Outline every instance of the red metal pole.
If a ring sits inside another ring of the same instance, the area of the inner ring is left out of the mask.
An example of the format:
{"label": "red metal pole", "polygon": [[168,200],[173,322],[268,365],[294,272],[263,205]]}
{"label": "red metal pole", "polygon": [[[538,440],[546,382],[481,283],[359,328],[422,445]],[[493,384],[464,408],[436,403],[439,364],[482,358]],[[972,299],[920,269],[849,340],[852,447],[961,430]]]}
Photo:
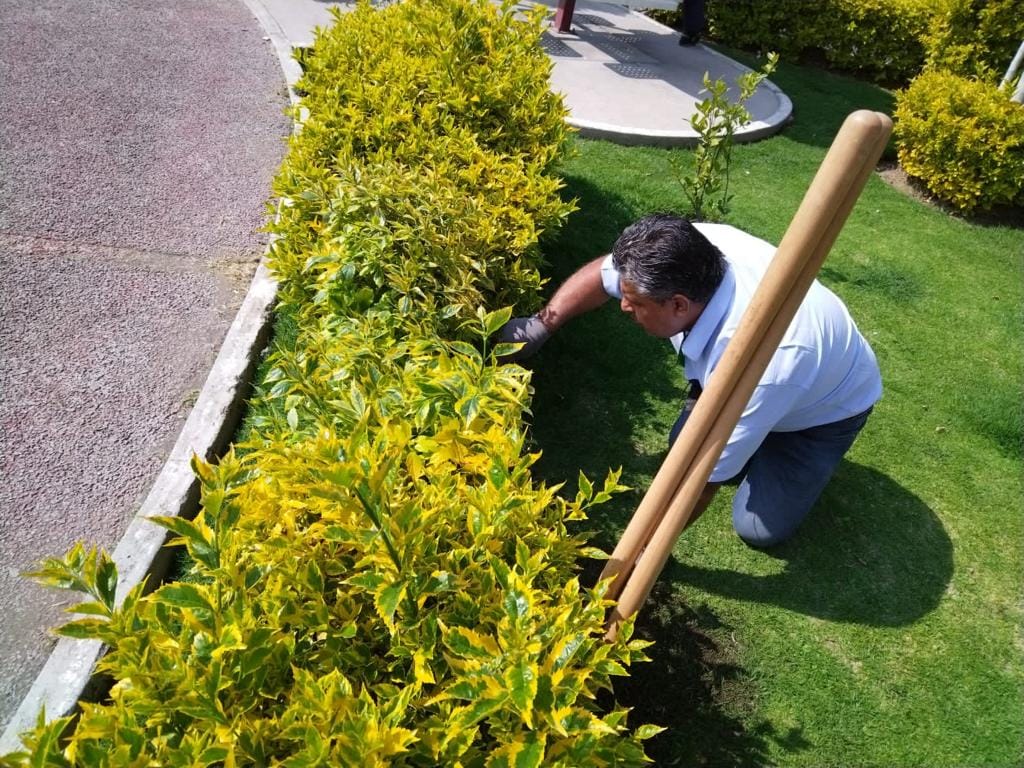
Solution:
{"label": "red metal pole", "polygon": [[571,23],[575,4],[575,0],[559,0],[554,23],[558,32],[567,33],[571,31]]}

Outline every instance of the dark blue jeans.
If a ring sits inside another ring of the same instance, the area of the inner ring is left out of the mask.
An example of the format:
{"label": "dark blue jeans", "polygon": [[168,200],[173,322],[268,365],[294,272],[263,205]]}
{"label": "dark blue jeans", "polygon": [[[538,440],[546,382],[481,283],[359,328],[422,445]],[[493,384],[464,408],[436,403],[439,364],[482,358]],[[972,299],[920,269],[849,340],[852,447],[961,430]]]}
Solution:
{"label": "dark blue jeans", "polygon": [[[847,419],[794,432],[770,432],[740,473],[725,483],[739,485],[733,503],[733,526],[739,536],[751,546],[766,547],[783,542],[792,536],[815,504],[841,460],[865,424],[872,408]],[[674,442],[690,414],[694,400],[689,400],[669,435],[669,445]]]}
{"label": "dark blue jeans", "polygon": [[704,33],[706,25],[705,10],[705,0],[684,0],[683,5],[683,31],[684,35],[695,39],[700,37]]}

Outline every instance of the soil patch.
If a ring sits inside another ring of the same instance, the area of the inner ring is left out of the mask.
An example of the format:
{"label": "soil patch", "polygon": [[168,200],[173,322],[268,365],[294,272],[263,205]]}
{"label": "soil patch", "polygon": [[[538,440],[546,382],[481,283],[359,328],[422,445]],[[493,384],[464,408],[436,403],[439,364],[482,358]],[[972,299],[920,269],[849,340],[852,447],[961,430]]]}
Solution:
{"label": "soil patch", "polygon": [[616,696],[622,705],[630,707],[630,724],[653,723],[668,729],[646,743],[646,751],[657,766],[732,766],[765,764],[767,743],[761,729],[749,729],[746,724],[754,714],[754,686],[739,664],[739,649],[731,629],[705,607],[694,608],[684,605],[668,588],[658,585],[638,619],[634,636],[655,642],[647,651],[651,662],[632,665],[629,678],[616,683]]}
{"label": "soil patch", "polygon": [[959,212],[930,193],[921,181],[908,175],[896,161],[883,161],[877,168],[878,175],[886,183],[910,198],[948,214],[982,226],[999,226],[1024,227],[1024,207],[1016,206],[998,206],[989,211],[980,211],[968,216]]}
{"label": "soil patch", "polygon": [[[767,740],[772,738],[771,728],[763,725],[748,726],[755,719],[755,686],[740,665],[740,649],[732,629],[707,606],[689,607],[675,594],[667,580],[656,583],[636,622],[633,638],[654,642],[646,651],[651,661],[630,666],[629,677],[614,679],[614,702],[610,695],[599,696],[599,704],[608,712],[616,704],[629,709],[628,724],[632,729],[642,724],[660,725],[667,730],[645,742],[645,750],[655,766],[731,766],[764,765],[767,760]],[[580,578],[583,584],[595,584],[600,570],[596,561],[588,562]]]}

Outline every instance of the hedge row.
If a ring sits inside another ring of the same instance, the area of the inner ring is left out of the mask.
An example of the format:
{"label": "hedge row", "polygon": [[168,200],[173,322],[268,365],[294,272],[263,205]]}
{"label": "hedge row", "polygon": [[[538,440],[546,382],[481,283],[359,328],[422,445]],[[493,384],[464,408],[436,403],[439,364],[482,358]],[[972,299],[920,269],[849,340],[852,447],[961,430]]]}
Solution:
{"label": "hedge row", "polygon": [[713,37],[724,44],[750,50],[778,52],[783,58],[796,61],[809,56],[820,57],[831,66],[886,83],[907,83],[926,66],[952,71],[962,75],[990,76],[1004,72],[1024,35],[1024,21],[1017,0],[832,0],[811,4],[798,0],[777,0],[768,3],[757,0],[707,0],[707,14]]}
{"label": "hedge row", "polygon": [[783,59],[796,60],[812,55],[821,56],[829,65],[885,82],[905,82],[919,72],[926,57],[925,38],[932,20],[945,0],[828,0],[810,4],[802,0],[709,0],[707,5],[708,19],[714,38],[728,45],[747,49],[778,52]]}
{"label": "hedge row", "polygon": [[270,356],[249,438],[215,465],[195,461],[203,502],[196,520],[161,519],[195,560],[196,582],[165,584],[146,596],[139,587],[115,607],[116,572],[106,556],[79,548],[43,568],[44,579],[91,594],[63,634],[99,638],[111,646],[101,668],[116,680],[109,703],[85,706],[75,727],[63,718],[26,736],[27,754],[2,759],[5,765],[289,765],[530,766],[639,765],[645,762],[641,741],[659,728],[627,729],[625,710],[598,708],[594,697],[644,654],[626,626],[613,644],[603,641],[604,590],[583,588],[574,576],[579,558],[596,555],[565,527],[620,488],[614,472],[597,488],[582,476],[572,501],[532,479],[522,423],[530,395],[527,371],[498,363],[490,341],[511,310],[488,308],[536,302],[538,237],[568,214],[549,169],[565,141],[564,108],[549,92],[538,17],[518,21],[508,2],[499,9],[486,0],[408,0],[377,11],[364,3],[318,37],[301,84],[307,113],[276,184],[284,204],[271,254],[285,304],[298,322],[297,339]]}
{"label": "hedge row", "polygon": [[1024,37],[1024,15],[1018,0],[945,0],[940,12],[933,17],[925,43],[928,52],[926,63],[929,69],[947,71],[963,76],[972,76],[995,81],[1004,74]]}
{"label": "hedge row", "polygon": [[799,0],[708,0],[708,17],[714,39],[739,48],[776,51],[793,61],[813,55],[822,57],[829,65],[887,83],[911,83],[897,95],[895,136],[900,163],[909,174],[918,178],[931,193],[963,212],[1024,202],[1024,141],[1020,130],[1022,110],[997,84],[1024,36],[1024,17],[1016,0],[828,0],[811,6]]}

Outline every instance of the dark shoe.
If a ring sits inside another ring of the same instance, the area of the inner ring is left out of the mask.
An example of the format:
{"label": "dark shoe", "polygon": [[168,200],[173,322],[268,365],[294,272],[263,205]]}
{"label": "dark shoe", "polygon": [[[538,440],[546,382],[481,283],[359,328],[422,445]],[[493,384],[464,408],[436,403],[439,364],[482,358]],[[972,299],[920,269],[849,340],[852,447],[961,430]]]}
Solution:
{"label": "dark shoe", "polygon": [[685,33],[679,38],[678,45],[687,47],[696,45],[700,39],[699,35],[690,35]]}

